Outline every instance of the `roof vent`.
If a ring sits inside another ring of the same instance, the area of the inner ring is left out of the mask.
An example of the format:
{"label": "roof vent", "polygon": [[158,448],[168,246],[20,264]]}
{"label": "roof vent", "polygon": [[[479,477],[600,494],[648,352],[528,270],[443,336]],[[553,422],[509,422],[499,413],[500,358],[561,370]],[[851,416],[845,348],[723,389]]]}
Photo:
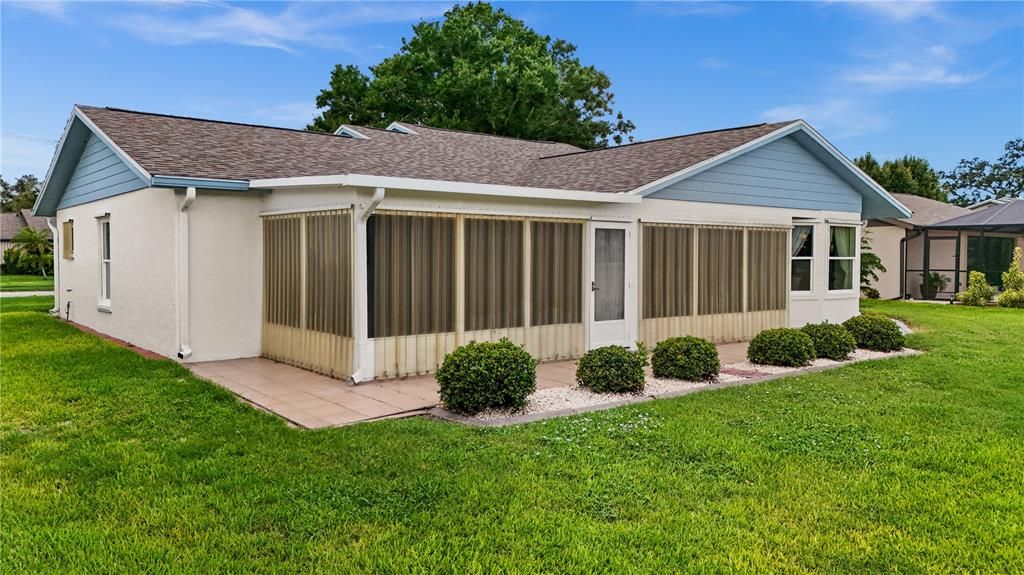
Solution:
{"label": "roof vent", "polygon": [[342,124],[334,133],[336,135],[357,139],[369,139],[369,137],[358,131],[352,127],[347,125]]}

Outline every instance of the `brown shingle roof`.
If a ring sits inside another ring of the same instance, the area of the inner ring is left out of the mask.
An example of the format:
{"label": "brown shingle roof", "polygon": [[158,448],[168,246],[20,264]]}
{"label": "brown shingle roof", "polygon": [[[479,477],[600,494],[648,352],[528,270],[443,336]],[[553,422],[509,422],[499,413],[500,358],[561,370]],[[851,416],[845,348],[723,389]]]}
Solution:
{"label": "brown shingle roof", "polygon": [[33,216],[30,209],[23,209],[18,212],[6,213],[0,213],[0,240],[7,241],[11,239],[17,232],[26,227],[31,227],[44,232],[48,237],[51,233],[46,222],[46,217]]}
{"label": "brown shingle roof", "polygon": [[967,209],[962,207],[915,195],[899,193],[890,194],[898,201],[912,211],[912,217],[900,219],[912,225],[925,226],[965,214],[972,213]]}
{"label": "brown shingle roof", "polygon": [[247,180],[307,176],[354,174],[605,192],[625,192],[697,163],[783,127],[789,122],[750,126],[658,140],[586,152],[567,144],[533,141],[452,130],[406,125],[417,133],[412,135],[353,125],[370,139],[358,139],[306,131],[83,106],[78,108],[144,169],[155,175]]}

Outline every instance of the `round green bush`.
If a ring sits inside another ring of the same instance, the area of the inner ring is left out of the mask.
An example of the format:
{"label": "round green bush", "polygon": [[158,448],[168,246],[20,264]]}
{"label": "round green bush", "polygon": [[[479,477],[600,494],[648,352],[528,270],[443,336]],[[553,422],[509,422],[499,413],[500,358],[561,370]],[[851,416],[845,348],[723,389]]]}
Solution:
{"label": "round green bush", "polygon": [[807,365],[815,356],[815,348],[810,336],[798,329],[786,328],[777,328],[762,331],[750,342],[747,352],[748,360],[756,364],[790,367],[799,367]]}
{"label": "round green bush", "polygon": [[639,393],[643,390],[645,383],[644,367],[648,364],[648,353],[642,342],[637,342],[638,349],[634,351],[618,346],[610,346],[593,349],[584,354],[577,362],[576,379],[581,386],[599,393]]}
{"label": "round green bush", "polygon": [[652,370],[656,377],[672,378],[689,381],[704,381],[713,379],[719,374],[720,362],[717,349],[710,341],[696,337],[686,336],[666,339],[658,343],[655,347],[651,358]]}
{"label": "round green bush", "polygon": [[887,318],[875,315],[859,315],[848,319],[843,325],[855,339],[858,347],[871,350],[884,352],[900,350],[904,347],[905,339],[903,334],[895,323]]}
{"label": "round green bush", "polygon": [[802,329],[812,340],[817,358],[825,358],[840,361],[845,359],[856,349],[857,341],[843,325],[825,322],[818,324],[807,324]]}
{"label": "round green bush", "polygon": [[447,355],[435,375],[440,387],[440,396],[444,405],[453,412],[465,414],[474,414],[489,408],[522,408],[526,403],[527,397],[536,390],[536,361],[525,349],[504,338],[497,342],[471,342],[458,348]]}
{"label": "round green bush", "polygon": [[1002,292],[997,299],[997,304],[1002,307],[1020,308],[1024,308],[1024,290],[1007,290]]}

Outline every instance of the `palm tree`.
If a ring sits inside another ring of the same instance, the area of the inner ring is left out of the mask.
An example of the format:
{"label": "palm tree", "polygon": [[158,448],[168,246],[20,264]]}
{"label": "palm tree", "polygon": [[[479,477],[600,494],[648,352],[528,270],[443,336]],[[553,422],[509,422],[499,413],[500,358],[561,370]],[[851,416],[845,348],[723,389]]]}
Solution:
{"label": "palm tree", "polygon": [[46,270],[52,260],[52,243],[48,234],[32,227],[25,227],[16,233],[11,240],[14,245],[14,249],[19,252],[19,260],[28,267],[37,269],[43,277],[47,277]]}

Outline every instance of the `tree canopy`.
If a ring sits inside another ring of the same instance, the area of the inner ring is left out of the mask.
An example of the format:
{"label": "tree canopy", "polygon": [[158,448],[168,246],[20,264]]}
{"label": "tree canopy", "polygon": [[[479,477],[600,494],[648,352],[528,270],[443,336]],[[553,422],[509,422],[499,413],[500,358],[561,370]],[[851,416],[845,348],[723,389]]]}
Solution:
{"label": "tree canopy", "polygon": [[915,195],[943,202],[947,202],[947,192],[940,186],[939,173],[934,170],[926,159],[909,155],[891,160],[887,160],[880,164],[869,152],[864,155],[855,159],[855,164],[889,192]]}
{"label": "tree canopy", "polygon": [[1006,143],[1003,155],[993,162],[982,160],[976,157],[972,159],[962,159],[952,171],[942,173],[944,191],[952,198],[953,203],[965,206],[990,198],[1024,198],[1024,138],[1016,138]]}
{"label": "tree canopy", "polygon": [[9,183],[0,176],[0,211],[5,212],[16,212],[20,210],[33,207],[40,188],[40,181],[33,175],[23,175],[12,184]]}
{"label": "tree canopy", "polygon": [[393,121],[539,140],[558,141],[589,149],[630,141],[634,124],[613,108],[614,100],[609,77],[593,66],[583,65],[576,56],[576,45],[540,34],[507,13],[484,2],[452,7],[440,22],[421,22],[413,26],[412,39],[403,39],[399,52],[370,67],[371,78],[354,65],[335,65],[328,88],[321,90],[315,102],[322,111],[307,128],[318,131],[332,131],[347,123],[384,127]]}

